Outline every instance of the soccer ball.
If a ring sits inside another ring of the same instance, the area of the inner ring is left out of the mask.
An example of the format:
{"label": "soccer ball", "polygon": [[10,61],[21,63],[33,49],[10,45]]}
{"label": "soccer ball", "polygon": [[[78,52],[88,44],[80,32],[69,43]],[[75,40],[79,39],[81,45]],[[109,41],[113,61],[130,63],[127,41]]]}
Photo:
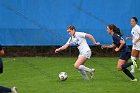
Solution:
{"label": "soccer ball", "polygon": [[66,72],[60,72],[59,77],[60,80],[63,81],[67,80],[68,76]]}

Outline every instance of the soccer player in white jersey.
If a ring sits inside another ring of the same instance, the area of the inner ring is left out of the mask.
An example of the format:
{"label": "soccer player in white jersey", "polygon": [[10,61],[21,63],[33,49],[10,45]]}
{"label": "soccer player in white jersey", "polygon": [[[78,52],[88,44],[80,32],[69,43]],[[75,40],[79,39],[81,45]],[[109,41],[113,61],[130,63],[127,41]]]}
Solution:
{"label": "soccer player in white jersey", "polygon": [[89,78],[86,73],[87,72],[89,72],[91,76],[91,78],[93,78],[95,69],[87,68],[89,67],[84,66],[84,62],[85,63],[87,59],[90,59],[91,53],[91,49],[90,49],[88,44],[87,43],[86,38],[89,38],[92,42],[92,43],[96,45],[101,45],[99,44],[101,43],[97,42],[96,41],[92,35],[90,34],[89,34],[82,32],[76,32],[76,28],[73,26],[69,26],[67,29],[67,31],[71,36],[66,44],[61,47],[56,49],[55,52],[55,53],[59,53],[57,52],[67,49],[70,44],[72,44],[76,45],[79,51],[79,55],[77,60],[76,61],[74,65],[75,68],[79,70],[80,74],[82,75],[85,80],[89,80]]}
{"label": "soccer player in white jersey", "polygon": [[[129,40],[127,39],[132,39],[133,47],[132,48],[131,59],[132,61],[136,61],[136,57],[138,57],[139,55],[139,59],[140,61],[140,26],[136,23],[138,23],[138,19],[136,17],[132,17],[130,23],[132,27],[133,27],[131,31],[132,37],[128,37],[125,39]],[[133,64],[131,67],[131,72],[134,73],[135,71],[135,67]],[[137,68],[137,63],[136,66]]]}

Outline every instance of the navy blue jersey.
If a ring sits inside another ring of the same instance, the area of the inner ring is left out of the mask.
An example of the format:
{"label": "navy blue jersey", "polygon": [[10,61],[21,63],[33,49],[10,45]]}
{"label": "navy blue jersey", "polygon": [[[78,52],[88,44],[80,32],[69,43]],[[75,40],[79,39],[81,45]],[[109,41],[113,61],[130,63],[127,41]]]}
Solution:
{"label": "navy blue jersey", "polygon": [[[115,46],[119,48],[120,46],[120,40],[124,40],[123,41],[125,40],[120,36],[118,34],[114,34],[112,37],[113,41],[113,44],[117,45]],[[120,51],[121,52],[131,52],[129,48],[126,44],[126,42]]]}

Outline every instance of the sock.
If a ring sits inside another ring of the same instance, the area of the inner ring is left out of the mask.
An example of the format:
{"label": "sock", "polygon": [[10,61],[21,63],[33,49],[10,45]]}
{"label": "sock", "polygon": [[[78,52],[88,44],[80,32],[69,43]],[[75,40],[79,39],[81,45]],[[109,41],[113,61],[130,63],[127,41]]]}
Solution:
{"label": "sock", "polygon": [[[136,62],[136,57],[131,56],[131,60]],[[135,71],[135,66],[131,66],[131,70],[134,71]]]}
{"label": "sock", "polygon": [[85,80],[89,80],[89,79],[85,71],[83,70],[79,70],[80,73]]}
{"label": "sock", "polygon": [[132,62],[128,62],[128,63],[122,65],[122,69],[124,69],[134,64]]}
{"label": "sock", "polygon": [[11,92],[11,88],[7,88],[2,86],[0,86],[0,93]]}
{"label": "sock", "polygon": [[136,61],[136,57],[131,56],[131,60],[134,61]]}
{"label": "sock", "polygon": [[124,70],[123,68],[123,72],[129,77],[133,80],[136,78],[131,74],[129,70],[125,68]]}
{"label": "sock", "polygon": [[131,65],[131,69],[134,73],[135,70],[135,66],[133,65]]}
{"label": "sock", "polygon": [[81,65],[80,64],[79,69],[82,70],[86,71],[90,73],[93,71],[91,69],[83,65]]}

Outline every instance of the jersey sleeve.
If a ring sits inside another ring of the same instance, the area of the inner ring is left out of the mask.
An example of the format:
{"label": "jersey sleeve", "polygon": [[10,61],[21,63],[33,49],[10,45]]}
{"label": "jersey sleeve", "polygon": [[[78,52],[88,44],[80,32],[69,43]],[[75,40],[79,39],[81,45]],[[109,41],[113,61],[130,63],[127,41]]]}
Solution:
{"label": "jersey sleeve", "polygon": [[140,34],[140,28],[139,26],[138,31],[137,29],[139,36]]}
{"label": "jersey sleeve", "polygon": [[87,33],[81,32],[77,32],[77,35],[82,38],[85,38],[86,34]]}
{"label": "jersey sleeve", "polygon": [[72,38],[73,37],[70,37],[67,42],[66,44],[71,44]]}
{"label": "jersey sleeve", "polygon": [[115,35],[113,38],[113,43],[117,45],[120,44],[120,40],[122,40],[120,36]]}

